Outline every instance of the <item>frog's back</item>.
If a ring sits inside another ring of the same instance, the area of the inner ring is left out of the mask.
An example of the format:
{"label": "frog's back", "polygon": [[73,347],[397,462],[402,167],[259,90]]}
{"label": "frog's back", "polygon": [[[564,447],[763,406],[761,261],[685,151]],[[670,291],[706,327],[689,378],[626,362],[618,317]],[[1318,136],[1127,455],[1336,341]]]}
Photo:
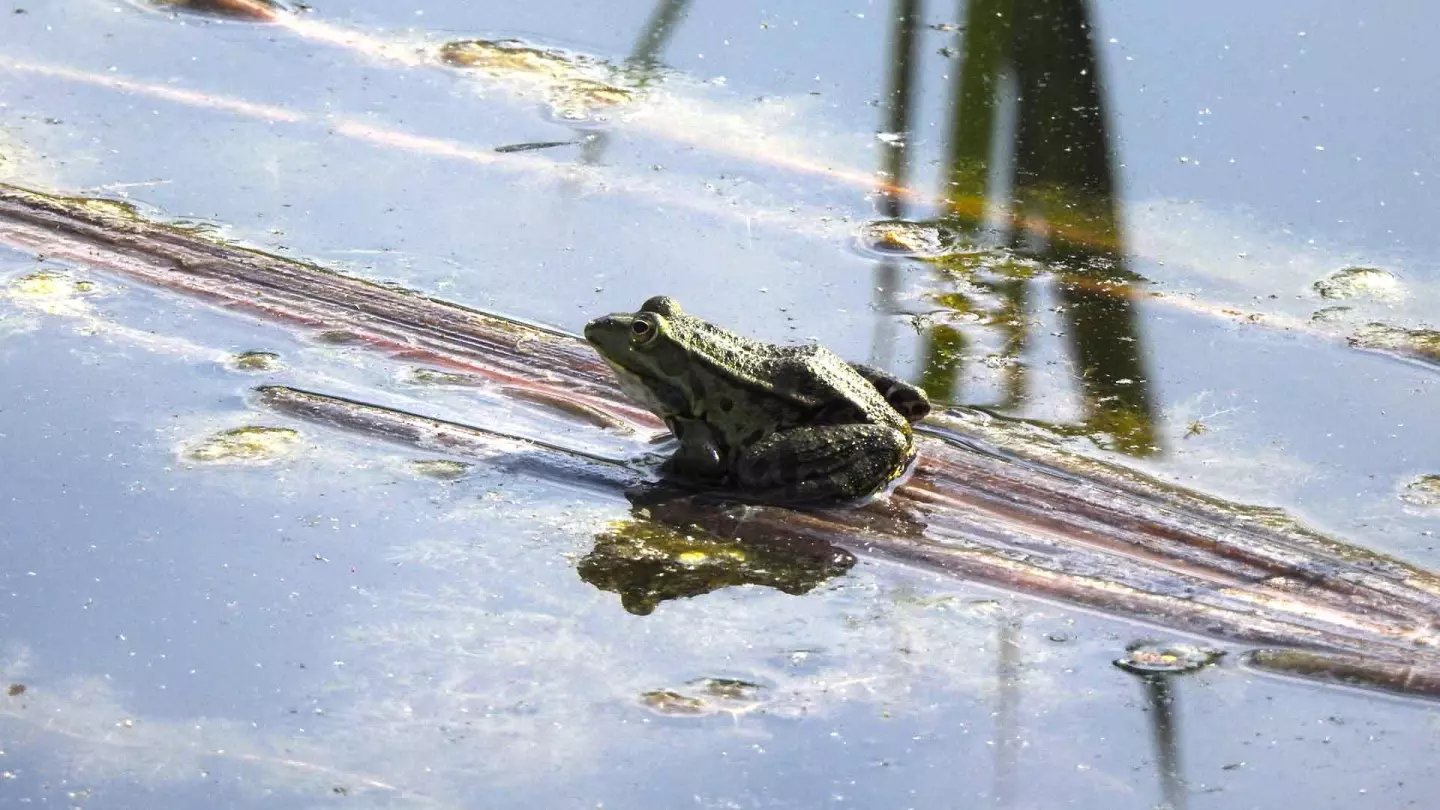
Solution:
{"label": "frog's back", "polygon": [[778,422],[794,424],[893,423],[892,409],[878,390],[848,363],[829,349],[816,345],[777,346],[737,334],[699,319],[688,325],[693,331],[693,340],[705,347],[695,358],[706,374],[719,382],[747,392],[766,403],[765,409],[775,414]]}

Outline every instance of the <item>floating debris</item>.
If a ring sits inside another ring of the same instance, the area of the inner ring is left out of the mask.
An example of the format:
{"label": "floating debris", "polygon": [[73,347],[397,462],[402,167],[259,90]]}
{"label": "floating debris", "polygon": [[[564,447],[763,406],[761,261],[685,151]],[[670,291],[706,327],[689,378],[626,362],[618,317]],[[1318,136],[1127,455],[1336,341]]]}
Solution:
{"label": "floating debris", "polygon": [[229,366],[236,370],[248,372],[266,372],[279,370],[284,367],[280,360],[280,356],[276,353],[263,351],[246,351],[235,355],[230,359]]}
{"label": "floating debris", "polygon": [[184,455],[193,460],[206,463],[233,463],[262,464],[274,461],[290,453],[300,436],[297,431],[287,428],[256,426],[246,426],[221,432],[193,447]]}
{"label": "floating debris", "polygon": [[1435,363],[1440,363],[1440,331],[1425,329],[1407,329],[1380,323],[1370,323],[1348,338],[1350,344],[1359,348],[1369,349],[1389,352]]}
{"label": "floating debris", "polygon": [[1142,675],[1161,674],[1177,674],[1193,672],[1215,663],[1224,655],[1223,651],[1199,647],[1193,644],[1145,641],[1129,646],[1125,656],[1114,661],[1114,665],[1129,672]]}
{"label": "floating debris", "polygon": [[164,10],[185,12],[255,22],[266,22],[273,21],[279,12],[286,11],[286,7],[274,0],[144,0],[147,4]]}
{"label": "floating debris", "polygon": [[463,462],[441,459],[412,460],[407,464],[411,472],[417,476],[436,480],[449,481],[457,480],[466,476],[472,470],[474,465]]}
{"label": "floating debris", "polygon": [[24,684],[18,683],[11,683],[7,690],[7,695],[10,697],[17,697],[22,695],[26,692],[27,688]]}
{"label": "floating debris", "polygon": [[1318,652],[1295,649],[1256,649],[1243,654],[1241,661],[1245,666],[1277,674],[1298,677],[1323,683],[1342,684],[1364,688],[1386,690],[1402,694],[1440,697],[1440,680],[1435,671],[1415,662],[1378,660],[1372,657],[1345,653]]}
{"label": "floating debris", "polygon": [[567,141],[552,141],[532,142],[512,144],[495,147],[493,151],[500,153],[514,153],[535,151],[576,144],[580,141],[569,140]]}
{"label": "floating debris", "polygon": [[1313,288],[1321,297],[1329,299],[1345,299],[1366,298],[1384,301],[1394,301],[1402,299],[1405,295],[1405,289],[1399,278],[1392,273],[1380,268],[1355,266],[1341,269],[1314,283]]}
{"label": "floating debris", "polygon": [[1430,508],[1435,507],[1440,507],[1440,475],[1432,474],[1427,474],[1418,477],[1405,486],[1400,497],[1405,502],[1412,505]]}
{"label": "floating debris", "polygon": [[339,346],[362,345],[365,341],[362,336],[352,331],[340,329],[332,329],[316,332],[311,337],[317,342],[329,345]]}
{"label": "floating debris", "polygon": [[483,384],[483,379],[475,375],[445,371],[423,367],[417,367],[407,370],[403,375],[403,381],[410,384],[419,385],[444,386],[463,386],[472,387]]}

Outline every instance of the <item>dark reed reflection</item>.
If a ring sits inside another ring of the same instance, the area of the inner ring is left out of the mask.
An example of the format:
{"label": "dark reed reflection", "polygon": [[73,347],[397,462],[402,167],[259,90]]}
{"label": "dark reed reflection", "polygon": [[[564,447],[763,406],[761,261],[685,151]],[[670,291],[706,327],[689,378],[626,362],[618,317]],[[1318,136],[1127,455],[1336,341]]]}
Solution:
{"label": "dark reed reflection", "polygon": [[[623,72],[636,88],[642,88],[656,81],[662,67],[661,55],[677,26],[685,18],[690,0],[661,0],[652,12],[623,65]],[[585,165],[599,165],[609,144],[610,133],[604,130],[597,130],[587,134],[581,148],[581,163]]]}
{"label": "dark reed reflection", "polygon": [[[1033,394],[1027,374],[1046,298],[1059,320],[1084,409],[1077,423],[1047,425],[1062,433],[1088,435],[1125,454],[1148,455],[1158,451],[1154,405],[1134,300],[1138,278],[1127,266],[1103,87],[1086,0],[972,0],[961,5],[959,25],[935,26],[958,31],[944,52],[956,56],[943,73],[924,77],[948,82],[948,129],[942,149],[940,203],[925,216],[907,218],[905,199],[921,196],[907,181],[912,149],[909,134],[921,129],[910,120],[918,91],[915,55],[921,0],[895,0],[891,66],[882,137],[890,146],[880,161],[880,214],[896,227],[895,248],[904,253],[904,226],[918,224],[937,231],[947,251],[921,259],[936,270],[925,299],[941,307],[920,317],[923,365],[918,382],[938,401],[992,408],[1017,415]],[[983,356],[997,378],[998,396],[991,400],[959,390],[966,362],[980,355],[980,342],[994,349]],[[897,259],[883,258],[876,269],[881,312],[896,313]],[[877,333],[877,347],[891,336]]]}
{"label": "dark reed reflection", "polygon": [[1161,674],[1137,675],[1143,685],[1155,752],[1155,764],[1162,801],[1156,807],[1162,810],[1186,810],[1187,800],[1180,757],[1176,696],[1171,679],[1176,676]]}

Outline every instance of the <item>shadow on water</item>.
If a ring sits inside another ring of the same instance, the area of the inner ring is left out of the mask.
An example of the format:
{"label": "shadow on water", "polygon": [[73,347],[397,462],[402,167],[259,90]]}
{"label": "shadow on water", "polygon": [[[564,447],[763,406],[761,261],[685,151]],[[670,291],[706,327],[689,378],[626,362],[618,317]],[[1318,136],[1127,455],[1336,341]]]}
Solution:
{"label": "shadow on water", "polygon": [[[949,77],[949,132],[942,156],[943,206],[932,219],[906,221],[912,116],[918,89],[915,54],[922,0],[895,0],[883,141],[888,145],[880,165],[879,212],[894,228],[877,223],[879,249],[906,254],[907,226],[936,234],[945,251],[924,259],[937,273],[938,291],[927,296],[944,308],[921,318],[923,365],[919,381],[936,401],[991,408],[1014,416],[1031,397],[1026,365],[1033,363],[1038,302],[1048,294],[1061,318],[1084,411],[1077,424],[1044,423],[1060,433],[1089,436],[1120,452],[1141,457],[1159,452],[1155,412],[1134,299],[1140,278],[1127,268],[1103,87],[1086,0],[975,0],[966,4],[954,50],[961,64]],[[985,364],[1000,371],[999,400],[988,402],[960,391],[965,363],[987,329],[998,347]],[[878,259],[875,281],[881,312],[897,313],[898,257]],[[885,354],[892,335],[876,334],[876,354]]]}

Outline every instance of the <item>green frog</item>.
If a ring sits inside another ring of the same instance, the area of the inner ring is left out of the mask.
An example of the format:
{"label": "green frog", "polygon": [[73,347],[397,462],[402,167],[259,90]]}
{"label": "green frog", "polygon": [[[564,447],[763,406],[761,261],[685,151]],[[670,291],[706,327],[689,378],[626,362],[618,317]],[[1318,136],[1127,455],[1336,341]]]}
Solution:
{"label": "green frog", "polygon": [[916,455],[911,425],[924,417],[931,407],[923,391],[879,370],[847,361],[817,345],[776,346],[737,334],[684,312],[674,299],[659,295],[646,301],[636,313],[618,313],[597,318],[585,326],[585,337],[614,370],[625,393],[664,420],[680,445],[661,471],[698,484],[732,490],[763,501],[790,502],[861,498],[879,491],[902,474]]}

